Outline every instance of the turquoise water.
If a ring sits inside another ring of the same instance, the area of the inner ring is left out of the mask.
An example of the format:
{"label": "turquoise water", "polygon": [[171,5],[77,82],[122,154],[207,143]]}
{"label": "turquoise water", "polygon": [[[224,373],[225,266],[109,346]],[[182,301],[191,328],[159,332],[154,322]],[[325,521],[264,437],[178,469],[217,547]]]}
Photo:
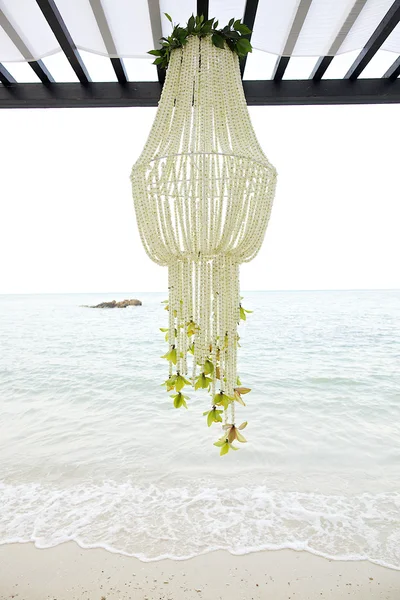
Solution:
{"label": "turquoise water", "polygon": [[[39,548],[75,539],[82,547],[101,547],[151,560],[163,557],[184,558],[222,547],[236,554],[271,548],[296,548],[335,558],[364,558],[400,569],[400,291],[341,292],[261,292],[245,294],[245,306],[255,311],[241,330],[240,373],[243,384],[253,389],[245,408],[238,409],[238,419],[250,421],[245,433],[249,441],[237,452],[221,458],[213,444],[221,431],[207,428],[202,413],[210,403],[205,393],[191,393],[190,410],[175,410],[160,384],[166,377],[166,362],[160,358],[167,348],[158,327],[166,325],[166,313],[160,303],[165,295],[132,293],[93,295],[0,296],[0,543],[34,541]],[[93,310],[80,305],[139,296],[144,306],[117,310]]]}

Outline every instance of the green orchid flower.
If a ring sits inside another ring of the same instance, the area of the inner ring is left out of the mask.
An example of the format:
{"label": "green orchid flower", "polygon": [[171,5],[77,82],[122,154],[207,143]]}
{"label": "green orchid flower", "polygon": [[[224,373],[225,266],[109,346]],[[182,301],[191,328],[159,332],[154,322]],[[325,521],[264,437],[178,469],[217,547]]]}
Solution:
{"label": "green orchid flower", "polygon": [[175,346],[173,345],[169,351],[164,355],[160,358],[163,358],[171,362],[175,365],[177,364],[177,352]]}
{"label": "green orchid flower", "polygon": [[191,382],[188,380],[183,376],[178,373],[176,376],[175,383],[175,388],[177,392],[180,392],[186,384],[187,385],[191,385]]}
{"label": "green orchid flower", "polygon": [[191,343],[188,348],[188,352],[193,355],[194,355],[194,343]]}
{"label": "green orchid flower", "polygon": [[226,433],[227,438],[229,443],[233,443],[236,439],[239,442],[244,443],[248,441],[245,438],[240,432],[242,430],[247,426],[247,422],[243,422],[239,427],[237,427],[233,424],[229,424],[225,425]]}
{"label": "green orchid flower", "polygon": [[207,375],[203,372],[196,378],[195,385],[195,390],[201,389],[205,389],[209,390],[213,380],[206,376]]}
{"label": "green orchid flower", "polygon": [[244,309],[241,304],[239,305],[240,309],[240,319],[244,321],[246,321],[246,313],[251,313],[254,311]]}
{"label": "green orchid flower", "polygon": [[160,385],[165,386],[166,386],[168,392],[176,388],[175,387],[175,386],[177,375],[172,375],[162,384]]}
{"label": "green orchid flower", "polygon": [[171,398],[173,398],[174,402],[174,407],[177,408],[185,407],[187,410],[187,405],[186,400],[190,399],[188,398],[190,397],[186,396],[180,392],[176,393],[178,394],[172,395],[171,394]]}
{"label": "green orchid flower", "polygon": [[222,437],[221,439],[214,443],[214,446],[219,447],[221,448],[220,452],[220,456],[222,456],[228,453],[230,449],[235,451],[240,449],[235,447],[229,441],[227,437]]}
{"label": "green orchid flower", "polygon": [[187,334],[190,338],[193,335],[197,334],[199,332],[199,328],[193,320],[191,320],[187,325]]}
{"label": "green orchid flower", "polygon": [[168,341],[169,335],[169,329],[167,328],[159,328],[161,332],[165,333],[165,341]]}
{"label": "green orchid flower", "polygon": [[208,359],[207,359],[204,364],[204,373],[207,375],[212,375],[214,371],[214,366],[212,362]]}
{"label": "green orchid flower", "polygon": [[222,391],[214,395],[214,404],[218,406],[223,406],[225,410],[227,409],[229,405],[233,402],[233,398],[227,395]]}
{"label": "green orchid flower", "polygon": [[214,422],[216,423],[221,422],[222,424],[222,416],[221,416],[223,412],[222,410],[218,410],[216,406],[214,405],[210,411],[206,411],[203,413],[203,417],[207,415],[207,424],[209,428]]}

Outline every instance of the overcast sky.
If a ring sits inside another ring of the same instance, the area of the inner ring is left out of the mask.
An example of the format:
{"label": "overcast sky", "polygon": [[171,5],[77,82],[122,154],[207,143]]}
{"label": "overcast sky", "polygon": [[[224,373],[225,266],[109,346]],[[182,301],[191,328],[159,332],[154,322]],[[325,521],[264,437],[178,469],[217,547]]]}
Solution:
{"label": "overcast sky", "polygon": [[[1,133],[0,156],[1,171],[0,206],[0,293],[165,291],[167,287],[167,270],[152,264],[143,251],[136,226],[129,178],[131,167],[145,143],[156,110],[149,108],[105,109],[0,110]],[[398,181],[400,105],[379,106],[251,107],[250,114],[258,137],[265,152],[278,171],[278,186],[270,223],[262,250],[255,260],[241,268],[242,290],[400,288],[400,190]]]}

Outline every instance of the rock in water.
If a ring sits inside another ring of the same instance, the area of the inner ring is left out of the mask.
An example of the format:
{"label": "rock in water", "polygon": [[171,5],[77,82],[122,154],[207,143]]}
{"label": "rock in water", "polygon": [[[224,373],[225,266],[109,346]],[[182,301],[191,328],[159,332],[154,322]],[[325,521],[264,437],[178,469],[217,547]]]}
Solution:
{"label": "rock in water", "polygon": [[92,308],[125,308],[128,306],[141,306],[142,304],[143,303],[139,300],[135,299],[128,299],[118,302],[114,300],[107,302],[103,302],[97,305],[91,306],[88,307]]}

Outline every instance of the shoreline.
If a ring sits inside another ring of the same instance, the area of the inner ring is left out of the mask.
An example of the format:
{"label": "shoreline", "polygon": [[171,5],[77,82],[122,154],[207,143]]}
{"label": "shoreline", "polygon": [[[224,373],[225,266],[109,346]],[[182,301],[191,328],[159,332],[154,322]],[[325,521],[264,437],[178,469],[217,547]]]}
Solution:
{"label": "shoreline", "polygon": [[32,542],[0,545],[0,600],[79,600],[225,600],[228,596],[232,600],[302,600],[326,599],[337,600],[343,598],[395,600],[400,599],[400,571],[377,565],[368,561],[346,561],[327,559],[306,551],[280,550],[261,551],[243,555],[233,555],[225,551],[216,551],[189,559],[176,561],[168,559],[148,562],[102,549],[83,549],[74,542],[67,542],[49,549],[38,549]]}

